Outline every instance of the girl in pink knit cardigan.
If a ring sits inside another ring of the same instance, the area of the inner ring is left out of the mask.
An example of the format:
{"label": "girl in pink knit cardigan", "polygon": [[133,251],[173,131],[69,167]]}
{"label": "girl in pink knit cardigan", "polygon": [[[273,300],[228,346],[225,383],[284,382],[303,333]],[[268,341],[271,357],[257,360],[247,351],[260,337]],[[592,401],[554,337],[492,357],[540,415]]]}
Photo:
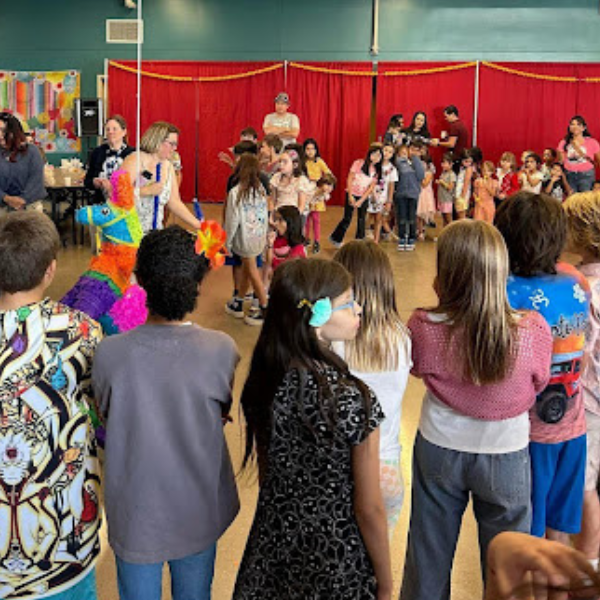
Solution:
{"label": "girl in pink knit cardigan", "polygon": [[449,225],[438,238],[437,275],[434,285],[439,301],[435,308],[415,311],[408,323],[412,336],[413,375],[423,379],[426,390],[414,451],[411,519],[401,600],[449,600],[452,563],[464,511],[471,499],[478,524],[482,569],[484,574],[487,546],[494,536],[503,531],[529,532],[531,519],[528,410],[547,383],[552,351],[552,337],[548,325],[537,313],[512,311],[507,300],[508,255],[502,236],[489,223],[464,220]]}

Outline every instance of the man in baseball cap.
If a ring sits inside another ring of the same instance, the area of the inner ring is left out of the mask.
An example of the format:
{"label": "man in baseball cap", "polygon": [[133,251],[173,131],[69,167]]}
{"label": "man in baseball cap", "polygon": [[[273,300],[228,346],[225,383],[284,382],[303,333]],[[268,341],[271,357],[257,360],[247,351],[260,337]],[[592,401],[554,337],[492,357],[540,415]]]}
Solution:
{"label": "man in baseball cap", "polygon": [[285,146],[295,143],[300,131],[300,122],[298,116],[288,111],[289,107],[289,98],[288,94],[284,92],[280,92],[275,99],[275,112],[266,115],[263,124],[263,130],[266,135],[271,134],[275,134],[279,136]]}

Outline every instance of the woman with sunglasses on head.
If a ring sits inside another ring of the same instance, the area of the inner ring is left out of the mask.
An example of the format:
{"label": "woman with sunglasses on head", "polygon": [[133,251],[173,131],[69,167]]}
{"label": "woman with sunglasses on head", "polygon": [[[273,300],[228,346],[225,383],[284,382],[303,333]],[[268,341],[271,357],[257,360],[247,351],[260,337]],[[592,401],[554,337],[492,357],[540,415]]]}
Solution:
{"label": "woman with sunglasses on head", "polygon": [[13,115],[3,111],[0,115],[0,214],[15,210],[42,210],[42,201],[46,196],[43,178],[44,163],[40,151],[34,146],[27,143],[26,136],[19,120]]}
{"label": "woman with sunglasses on head", "polygon": [[168,122],[154,122],[143,134],[140,144],[140,151],[129,155],[123,163],[123,168],[129,172],[134,183],[139,189],[136,193],[136,206],[144,235],[150,231],[163,228],[165,206],[174,215],[191,227],[197,230],[200,226],[200,222],[185,206],[181,200],[174,169],[170,159],[174,151],[178,146],[179,129]]}

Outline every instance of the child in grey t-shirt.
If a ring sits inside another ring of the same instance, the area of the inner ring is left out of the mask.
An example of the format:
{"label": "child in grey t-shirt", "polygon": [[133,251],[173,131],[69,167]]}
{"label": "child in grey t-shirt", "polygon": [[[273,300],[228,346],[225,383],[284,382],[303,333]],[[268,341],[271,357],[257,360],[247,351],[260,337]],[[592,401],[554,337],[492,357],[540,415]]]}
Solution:
{"label": "child in grey t-shirt", "polygon": [[138,252],[136,274],[147,295],[148,318],[145,324],[127,333],[108,338],[100,344],[93,371],[94,388],[106,421],[105,500],[110,543],[116,555],[121,600],[160,596],[162,563],[169,562],[175,590],[178,584],[194,590],[194,597],[209,597],[214,567],[216,543],[240,510],[237,491],[223,428],[232,400],[231,393],[234,374],[239,357],[234,341],[223,333],[204,329],[187,321],[196,304],[200,284],[210,265],[203,254],[196,254],[194,237],[178,226],[149,233],[143,240]]}

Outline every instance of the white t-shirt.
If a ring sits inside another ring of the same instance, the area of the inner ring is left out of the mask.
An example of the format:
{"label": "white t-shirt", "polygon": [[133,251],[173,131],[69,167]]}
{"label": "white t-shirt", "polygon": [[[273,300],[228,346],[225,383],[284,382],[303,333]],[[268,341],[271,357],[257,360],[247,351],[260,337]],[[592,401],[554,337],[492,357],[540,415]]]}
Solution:
{"label": "white t-shirt", "polygon": [[[411,339],[407,336],[404,342],[399,345],[398,352],[398,368],[393,371],[365,373],[351,370],[352,374],[361,380],[371,388],[381,405],[385,418],[380,427],[380,459],[385,460],[399,460],[401,451],[400,434],[402,403],[412,365],[411,356]],[[333,349],[342,359],[345,354],[344,342],[334,342],[332,345]]]}
{"label": "white t-shirt", "polygon": [[[284,128],[288,130],[292,130],[295,129],[300,130],[300,122],[298,116],[292,113],[288,112],[282,115],[275,112],[266,115],[263,124],[263,130],[267,127],[273,127]],[[296,142],[296,138],[290,137],[286,137],[279,135],[280,138],[283,143],[284,147],[288,145]]]}
{"label": "white t-shirt", "polygon": [[425,439],[431,443],[444,448],[464,452],[480,454],[502,454],[519,451],[529,446],[530,424],[528,411],[514,418],[498,421],[492,421],[476,419],[459,413],[437,399],[431,392],[427,391],[423,402],[419,430]]}
{"label": "white t-shirt", "polygon": [[539,170],[533,173],[535,180],[539,182],[534,185],[530,184],[527,176],[523,173],[520,174],[521,190],[531,192],[537,194],[541,193],[541,191],[543,180],[543,173]]}

